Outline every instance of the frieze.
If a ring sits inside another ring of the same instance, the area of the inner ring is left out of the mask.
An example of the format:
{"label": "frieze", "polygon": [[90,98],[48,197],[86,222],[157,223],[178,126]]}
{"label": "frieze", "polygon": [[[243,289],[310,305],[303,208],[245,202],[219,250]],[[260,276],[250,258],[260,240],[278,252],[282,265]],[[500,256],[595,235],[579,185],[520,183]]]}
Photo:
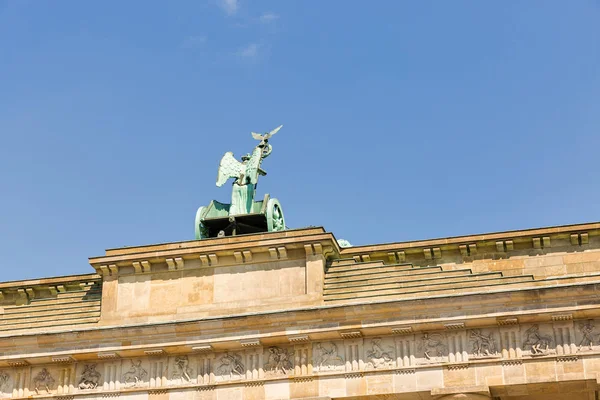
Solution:
{"label": "frieze", "polygon": [[472,344],[471,354],[473,358],[497,358],[501,356],[499,352],[493,332],[487,332],[480,329],[470,329],[469,332],[469,339]]}
{"label": "frieze", "polygon": [[318,342],[314,344],[313,352],[314,362],[313,364],[316,371],[327,371],[344,370],[345,362],[341,354],[338,353],[338,345],[334,342]]}
{"label": "frieze", "polygon": [[265,373],[273,375],[288,375],[293,371],[294,349],[287,349],[275,346],[272,346],[267,349],[265,353],[265,358],[266,362],[264,368]]}
{"label": "frieze", "polygon": [[83,390],[96,389],[100,381],[101,375],[96,369],[97,364],[88,364],[85,365],[78,384],[78,389]]}
{"label": "frieze", "polygon": [[0,394],[5,393],[9,393],[10,389],[11,383],[10,375],[6,372],[4,371],[0,371]]}
{"label": "frieze", "polygon": [[194,372],[190,365],[189,359],[187,355],[182,355],[174,357],[172,365],[173,365],[173,370],[171,374],[171,379],[177,383],[189,383],[193,381],[193,376]]}
{"label": "frieze", "polygon": [[387,338],[384,340],[380,337],[379,337],[368,340],[369,344],[366,350],[367,368],[370,369],[376,369],[389,368],[393,367],[396,356],[394,346],[391,338]]}
{"label": "frieze", "polygon": [[530,351],[532,356],[547,355],[553,352],[552,346],[554,341],[551,335],[542,333],[540,331],[539,324],[534,324],[524,332],[525,338],[523,344],[523,348],[527,350],[528,348]]}
{"label": "frieze", "polygon": [[128,370],[124,372],[122,376],[122,380],[126,387],[141,387],[147,381],[148,373],[146,369],[142,367],[142,360],[130,360],[130,366]]}
{"label": "frieze", "polygon": [[44,392],[48,394],[52,393],[54,389],[55,384],[55,380],[47,368],[43,368],[33,377],[33,387],[35,391],[38,395]]}
{"label": "frieze", "polygon": [[578,345],[578,351],[592,351],[594,347],[600,344],[600,333],[595,332],[595,328],[594,324],[592,320],[579,322],[578,327],[582,337]]}
{"label": "frieze", "polygon": [[556,325],[556,321],[536,324],[474,328],[452,331],[443,330],[420,332],[409,335],[387,335],[314,342],[306,344],[246,348],[238,351],[218,352],[208,348],[183,354],[160,357],[152,356],[129,359],[106,357],[96,362],[39,365],[0,369],[0,397],[26,397],[30,395],[76,395],[92,391],[114,393],[124,389],[155,390],[170,387],[197,385],[205,387],[237,381],[252,382],[281,377],[298,378],[310,378],[322,375],[339,374],[352,378],[364,374],[387,370],[396,374],[407,374],[435,365],[450,369],[474,367],[473,360],[487,360],[510,368],[541,356],[549,356],[559,363],[575,362],[600,353],[600,334],[597,320],[570,320],[567,325]]}
{"label": "frieze", "polygon": [[421,351],[424,359],[422,363],[428,364],[433,363],[440,363],[446,361],[447,350],[445,334],[436,332],[431,333],[425,332],[421,337],[421,339],[418,344],[419,351]]}
{"label": "frieze", "polygon": [[222,353],[216,357],[216,363],[215,374],[219,380],[227,380],[240,379],[244,377],[246,372],[245,367],[242,361],[242,356],[237,353]]}

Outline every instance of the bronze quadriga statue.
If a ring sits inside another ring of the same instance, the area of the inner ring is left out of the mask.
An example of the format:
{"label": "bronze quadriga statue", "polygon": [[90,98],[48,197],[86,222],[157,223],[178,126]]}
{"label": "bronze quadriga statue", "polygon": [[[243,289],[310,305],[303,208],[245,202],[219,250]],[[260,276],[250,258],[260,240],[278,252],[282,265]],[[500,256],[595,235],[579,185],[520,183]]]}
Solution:
{"label": "bronze quadriga statue", "polygon": [[262,201],[254,201],[259,175],[267,175],[261,167],[262,160],[271,154],[272,146],[268,143],[269,139],[281,129],[282,125],[263,135],[252,132],[253,138],[260,141],[251,154],[247,154],[241,157],[241,161],[236,160],[232,152],[226,152],[220,162],[216,184],[220,188],[228,179],[233,178],[231,203],[227,204],[212,200],[209,205],[200,207],[196,213],[195,226],[195,233],[196,239],[200,239],[251,233],[281,231],[285,229],[285,222],[282,209],[278,200],[266,194]]}

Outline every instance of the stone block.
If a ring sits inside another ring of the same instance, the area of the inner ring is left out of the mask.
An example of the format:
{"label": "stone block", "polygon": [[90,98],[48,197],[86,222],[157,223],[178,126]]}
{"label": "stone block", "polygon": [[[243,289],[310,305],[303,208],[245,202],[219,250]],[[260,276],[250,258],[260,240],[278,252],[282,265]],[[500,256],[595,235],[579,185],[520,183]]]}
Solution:
{"label": "stone block", "polygon": [[516,270],[522,272],[525,265],[525,259],[512,258],[511,259],[495,260],[479,260],[473,263],[473,267],[478,271],[498,271],[503,272],[511,270]]}
{"label": "stone block", "polygon": [[417,387],[417,375],[415,370],[410,371],[399,371],[393,375],[393,386],[395,392],[403,392],[416,391]]}
{"label": "stone block", "polygon": [[444,378],[443,371],[442,367],[434,367],[429,369],[421,369],[417,371],[416,376],[417,386],[417,390],[430,390],[437,387],[443,387],[444,383]]}
{"label": "stone block", "polygon": [[453,387],[457,387],[464,386],[467,382],[471,383],[476,382],[476,373],[475,368],[467,367],[462,368],[446,368],[443,370],[444,388]]}
{"label": "stone block", "polygon": [[592,251],[587,251],[575,253],[569,253],[563,256],[564,262],[565,264],[574,263],[591,262],[596,261],[600,261],[600,250],[590,250]]}
{"label": "stone block", "polygon": [[349,376],[345,378],[346,384],[346,396],[364,396],[367,392],[367,378],[358,376]]}
{"label": "stone block", "polygon": [[[263,384],[262,382],[248,382],[244,385],[243,392],[243,400],[263,400],[267,397],[265,395],[266,393],[266,387],[267,383]],[[285,397],[280,397],[283,398]]]}
{"label": "stone block", "polygon": [[550,266],[557,265],[564,265],[563,255],[541,255],[539,256],[535,256],[524,259],[524,266],[526,269],[533,268],[537,268]]}
{"label": "stone block", "polygon": [[530,362],[524,363],[527,382],[528,383],[556,381],[556,377],[555,360],[539,360],[541,361]]}
{"label": "stone block", "polygon": [[346,397],[346,383],[344,377],[334,376],[336,377],[322,377],[318,379],[319,387],[319,396],[328,396],[333,398],[338,397]]}
{"label": "stone block", "polygon": [[384,373],[370,374],[366,376],[367,392],[369,395],[378,394],[384,394],[388,393],[393,386],[393,376],[391,372]]}
{"label": "stone block", "polygon": [[507,364],[503,365],[504,384],[509,385],[513,385],[526,383],[527,379],[525,373],[525,367],[523,364],[519,364],[515,363],[516,364]]}
{"label": "stone block", "polygon": [[595,357],[593,358],[586,358],[582,360],[584,365],[585,377],[585,379],[596,379],[598,375],[599,377],[600,375],[600,358]]}
{"label": "stone block", "polygon": [[217,392],[215,388],[213,387],[208,387],[204,388],[198,388],[193,394],[193,400],[217,400]]}
{"label": "stone block", "polygon": [[296,378],[290,385],[290,398],[294,399],[297,398],[306,398],[317,397],[319,394],[319,382],[317,378],[305,378],[307,379]]}
{"label": "stone block", "polygon": [[556,365],[556,369],[557,379],[561,381],[580,380],[585,379],[585,373],[583,360],[574,358],[572,359],[566,359],[563,361],[557,361]]}
{"label": "stone block", "polygon": [[483,365],[479,364],[474,368],[476,376],[475,381],[477,385],[484,386],[499,386],[504,384],[503,371],[502,365]]}
{"label": "stone block", "polygon": [[216,400],[244,400],[244,389],[246,388],[240,385],[234,386],[221,386],[216,388]]}

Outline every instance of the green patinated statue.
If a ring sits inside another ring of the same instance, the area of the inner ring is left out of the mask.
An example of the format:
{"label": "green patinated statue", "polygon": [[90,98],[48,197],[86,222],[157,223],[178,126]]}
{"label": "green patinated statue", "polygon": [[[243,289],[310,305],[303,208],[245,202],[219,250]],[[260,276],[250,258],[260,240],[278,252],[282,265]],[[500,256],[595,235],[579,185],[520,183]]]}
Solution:
{"label": "green patinated statue", "polygon": [[263,135],[252,132],[252,137],[261,141],[254,149],[251,155],[248,154],[242,157],[241,163],[235,159],[232,152],[225,153],[220,163],[216,185],[220,187],[230,178],[234,178],[231,203],[229,211],[229,215],[245,214],[250,213],[255,193],[256,186],[258,182],[258,175],[267,175],[260,167],[263,159],[269,156],[272,151],[272,147],[267,141],[282,128],[282,125],[272,131]]}
{"label": "green patinated statue", "polygon": [[221,203],[214,200],[206,207],[199,207],[196,217],[196,239],[267,231],[279,231],[285,229],[285,223],[281,206],[277,200],[269,198],[268,193],[262,201],[254,201],[259,175],[266,175],[265,171],[261,169],[262,160],[270,155],[273,147],[268,143],[270,138],[278,132],[282,126],[264,134],[252,133],[252,137],[260,142],[254,149],[252,153],[241,157],[241,161],[236,160],[232,152],[225,153],[220,162],[216,185],[221,188],[230,177],[234,179],[230,204]]}

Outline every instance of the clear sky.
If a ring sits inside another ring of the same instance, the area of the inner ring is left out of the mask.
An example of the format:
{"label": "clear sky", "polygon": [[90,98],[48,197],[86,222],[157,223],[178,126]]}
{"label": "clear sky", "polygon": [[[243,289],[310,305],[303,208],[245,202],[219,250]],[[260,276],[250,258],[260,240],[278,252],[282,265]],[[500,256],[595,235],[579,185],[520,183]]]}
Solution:
{"label": "clear sky", "polygon": [[239,157],[255,146],[249,131],[266,131],[284,123],[284,128],[272,139],[273,153],[262,165],[269,174],[259,182],[258,197],[268,193],[282,201],[288,227],[321,226],[356,245],[411,240],[600,220],[599,154],[600,148],[600,0],[556,1],[307,1],[212,0],[204,1],[0,1],[0,281],[93,272],[86,258],[103,254],[105,248],[193,239],[195,211],[212,200],[230,201],[230,186],[215,187],[218,162],[227,150]]}

